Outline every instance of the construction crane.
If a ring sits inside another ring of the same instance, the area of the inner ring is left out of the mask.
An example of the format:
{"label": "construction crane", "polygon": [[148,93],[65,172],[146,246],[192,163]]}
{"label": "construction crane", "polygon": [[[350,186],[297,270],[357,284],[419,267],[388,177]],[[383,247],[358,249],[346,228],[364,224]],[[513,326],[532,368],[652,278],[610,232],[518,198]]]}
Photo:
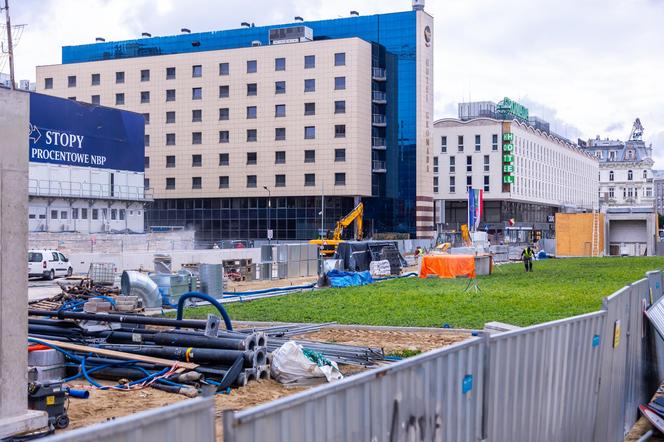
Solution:
{"label": "construction crane", "polygon": [[321,255],[330,256],[335,253],[339,243],[344,242],[341,238],[344,230],[355,221],[357,234],[355,239],[360,240],[363,238],[363,204],[361,201],[354,209],[336,223],[335,229],[331,239],[320,239],[310,240],[309,243],[321,246]]}

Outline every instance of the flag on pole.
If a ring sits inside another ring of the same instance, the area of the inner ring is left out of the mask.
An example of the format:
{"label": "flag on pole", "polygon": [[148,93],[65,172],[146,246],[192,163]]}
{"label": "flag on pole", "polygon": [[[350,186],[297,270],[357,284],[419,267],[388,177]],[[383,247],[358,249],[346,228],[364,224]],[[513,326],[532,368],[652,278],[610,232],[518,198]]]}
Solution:
{"label": "flag on pole", "polygon": [[479,227],[481,219],[483,212],[483,189],[475,189],[469,188],[468,193],[468,225],[470,230],[476,231]]}

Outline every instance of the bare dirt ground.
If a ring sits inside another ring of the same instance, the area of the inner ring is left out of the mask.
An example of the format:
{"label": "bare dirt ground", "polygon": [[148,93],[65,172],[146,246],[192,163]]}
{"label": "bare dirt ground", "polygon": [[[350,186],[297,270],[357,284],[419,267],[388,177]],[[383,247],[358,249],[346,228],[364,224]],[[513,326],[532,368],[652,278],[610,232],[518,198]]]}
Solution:
{"label": "bare dirt ground", "polygon": [[[103,422],[152,408],[162,407],[188,398],[183,396],[148,388],[143,390],[130,392],[106,390],[91,390],[89,400],[71,399],[69,407],[70,426],[68,430]],[[332,328],[328,328],[317,332],[301,335],[301,339],[383,348],[386,353],[405,351],[426,351],[458,342],[470,338],[470,333],[462,332],[411,331]],[[251,381],[247,386],[231,390],[230,394],[219,394],[215,396],[217,440],[221,441],[223,432],[221,416],[224,410],[238,410],[254,406],[296,393],[311,387],[293,386],[285,386],[273,380]],[[365,370],[354,366],[340,366],[341,372],[348,376]],[[70,385],[74,388],[83,384]]]}
{"label": "bare dirt ground", "polygon": [[310,284],[317,281],[318,277],[314,276],[312,277],[306,277],[290,278],[281,280],[263,281],[265,280],[247,281],[225,281],[225,291],[246,291],[283,287]]}

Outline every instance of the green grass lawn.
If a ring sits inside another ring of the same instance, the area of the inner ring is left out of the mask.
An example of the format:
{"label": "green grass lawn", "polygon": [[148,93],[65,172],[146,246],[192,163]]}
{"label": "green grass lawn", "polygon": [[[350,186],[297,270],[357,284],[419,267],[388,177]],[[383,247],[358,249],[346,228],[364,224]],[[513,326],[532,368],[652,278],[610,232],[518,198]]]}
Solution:
{"label": "green grass lawn", "polygon": [[[664,268],[664,257],[640,258],[594,258],[566,259],[535,261],[533,273],[525,273],[520,263],[499,266],[491,276],[477,277],[481,293],[463,293],[468,280],[425,279],[409,278],[383,282],[367,286],[341,289],[327,289],[227,305],[231,319],[242,320],[298,322],[332,322],[355,324],[409,326],[440,326],[446,323],[455,328],[482,328],[485,322],[496,321],[525,326],[594,311],[600,309],[602,299],[625,285],[645,277],[646,271]],[[186,318],[204,318],[213,308],[204,307],[186,310]]]}

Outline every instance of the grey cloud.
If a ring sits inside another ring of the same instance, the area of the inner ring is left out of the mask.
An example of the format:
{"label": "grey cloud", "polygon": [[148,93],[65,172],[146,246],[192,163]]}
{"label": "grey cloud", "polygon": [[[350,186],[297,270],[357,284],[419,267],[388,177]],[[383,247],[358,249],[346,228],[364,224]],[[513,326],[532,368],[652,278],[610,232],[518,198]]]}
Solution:
{"label": "grey cloud", "polygon": [[624,126],[625,126],[623,122],[614,122],[610,124],[604,129],[606,131],[604,132],[624,131]]}
{"label": "grey cloud", "polygon": [[558,112],[553,108],[544,104],[538,102],[526,96],[518,100],[517,101],[529,108],[530,114],[532,116],[536,116],[550,123],[550,129],[554,132],[569,139],[574,141],[578,138],[583,137],[583,133],[579,128],[572,124],[565,121],[558,116]]}

